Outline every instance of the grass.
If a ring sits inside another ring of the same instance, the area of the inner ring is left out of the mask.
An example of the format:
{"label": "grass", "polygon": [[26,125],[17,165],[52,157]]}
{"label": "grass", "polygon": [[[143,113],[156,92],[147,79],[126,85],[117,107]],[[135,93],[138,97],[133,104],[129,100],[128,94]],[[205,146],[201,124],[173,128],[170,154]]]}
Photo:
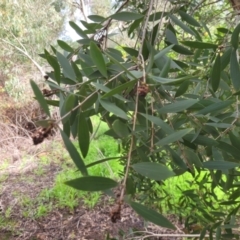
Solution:
{"label": "grass", "polygon": [[[60,208],[67,208],[72,212],[76,206],[83,203],[87,208],[92,208],[98,203],[101,193],[97,192],[92,192],[92,193],[81,191],[76,190],[64,184],[65,181],[81,177],[81,173],[78,171],[76,171],[76,167],[73,162],[69,157],[70,156],[65,156],[62,165],[62,171],[56,176],[53,188],[44,189],[40,193],[37,199],[41,199],[50,204],[50,203],[54,202],[55,205]],[[98,126],[99,119],[95,117],[93,120],[93,126],[95,130],[98,129],[98,131],[94,134],[94,138],[91,142],[89,151],[87,156],[84,160],[86,165],[97,160],[109,157],[119,156],[117,143],[110,137],[103,134],[108,128],[106,123],[101,123],[100,129]],[[94,176],[103,176],[118,179],[118,172],[124,170],[118,161],[109,161],[93,166],[88,169],[89,175]],[[47,164],[49,163],[48,159],[44,154],[41,158],[40,162]],[[42,168],[39,168],[34,171],[38,175],[44,174]],[[73,143],[80,153],[77,141]],[[46,213],[45,209],[41,206],[41,212]]]}

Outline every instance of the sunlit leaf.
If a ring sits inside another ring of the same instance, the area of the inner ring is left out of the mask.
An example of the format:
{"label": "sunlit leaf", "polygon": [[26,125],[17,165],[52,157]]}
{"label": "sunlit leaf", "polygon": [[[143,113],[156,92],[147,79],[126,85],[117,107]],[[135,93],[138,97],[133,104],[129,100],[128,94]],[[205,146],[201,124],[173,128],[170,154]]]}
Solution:
{"label": "sunlit leaf", "polygon": [[163,57],[165,55],[173,48],[174,44],[171,45],[165,48],[159,52],[154,56],[154,60],[158,60],[156,59]]}
{"label": "sunlit leaf", "polygon": [[116,187],[118,183],[113,180],[109,178],[97,176],[85,176],[87,177],[83,177],[72,180],[65,182],[65,184],[74,188],[78,190],[87,191],[91,191],[89,192],[96,191],[101,191]]}
{"label": "sunlit leaf", "polygon": [[147,220],[159,226],[172,229],[175,229],[175,226],[166,218],[162,215],[151,209],[139,203],[135,202],[131,202],[130,204],[133,209],[142,217],[146,220]]}

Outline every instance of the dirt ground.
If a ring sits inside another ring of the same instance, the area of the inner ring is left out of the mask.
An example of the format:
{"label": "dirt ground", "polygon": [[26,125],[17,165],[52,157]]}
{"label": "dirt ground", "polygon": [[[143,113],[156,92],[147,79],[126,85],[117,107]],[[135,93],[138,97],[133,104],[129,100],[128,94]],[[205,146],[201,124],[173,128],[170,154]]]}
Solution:
{"label": "dirt ground", "polygon": [[[55,207],[45,216],[37,218],[33,216],[23,217],[24,208],[20,203],[21,199],[18,196],[29,196],[34,200],[42,189],[50,188],[53,186],[55,177],[61,170],[61,163],[54,161],[44,166],[44,174],[40,176],[36,175],[34,170],[38,167],[39,163],[38,155],[41,153],[41,149],[32,147],[30,139],[26,139],[26,144],[28,147],[27,153],[29,157],[23,161],[24,154],[20,151],[17,156],[12,156],[12,160],[8,158],[8,164],[6,168],[0,168],[0,181],[1,185],[0,198],[0,240],[65,240],[69,239],[74,240],[105,240],[109,234],[109,239],[143,239],[141,236],[137,237],[137,233],[133,234],[133,231],[145,231],[164,234],[169,233],[174,233],[174,231],[157,227],[151,224],[148,224],[142,219],[128,206],[124,204],[121,214],[121,220],[116,223],[112,223],[110,217],[110,212],[114,202],[110,200],[109,196],[102,196],[100,202],[92,210],[85,207],[79,198],[79,204],[72,212],[68,209],[59,209]],[[175,232],[179,234],[183,233],[180,229],[183,227],[172,216],[173,223],[179,227]],[[175,237],[171,238],[167,237],[152,237],[144,239],[182,239]],[[0,164],[3,162],[3,155],[1,155]],[[8,149],[9,156],[14,154]],[[12,210],[8,214],[8,208]],[[140,234],[147,235],[147,232]]]}

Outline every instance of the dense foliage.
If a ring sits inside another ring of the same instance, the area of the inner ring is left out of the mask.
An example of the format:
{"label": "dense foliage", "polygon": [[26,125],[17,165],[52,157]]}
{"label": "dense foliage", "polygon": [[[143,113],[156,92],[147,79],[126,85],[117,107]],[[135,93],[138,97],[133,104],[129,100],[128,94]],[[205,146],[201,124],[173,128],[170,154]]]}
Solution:
{"label": "dense foliage", "polygon": [[[187,226],[194,222],[200,222],[204,227],[201,231],[202,239],[208,229],[210,236],[216,235],[216,239],[223,237],[233,237],[234,233],[233,229],[237,223],[236,218],[239,207],[239,159],[240,153],[239,102],[238,97],[240,92],[239,43],[240,24],[237,25],[227,17],[232,13],[232,6],[222,1],[212,4],[208,1],[142,1],[120,1],[116,2],[116,12],[107,18],[97,15],[88,16],[89,21],[80,21],[85,28],[80,28],[76,23],[70,22],[71,27],[79,34],[79,47],[75,49],[66,42],[58,41],[59,46],[58,50],[52,47],[52,52],[45,50],[41,56],[49,63],[53,70],[47,73],[46,82],[50,88],[41,91],[33,80],[31,85],[38,101],[50,118],[37,123],[41,126],[33,136],[34,144],[41,143],[50,133],[52,128],[62,124],[61,134],[69,154],[84,177],[65,182],[70,186],[80,190],[99,191],[115,187],[117,183],[112,179],[88,175],[88,168],[105,161],[117,161],[120,157],[97,160],[86,166],[83,159],[87,156],[92,132],[91,116],[98,115],[108,124],[110,130],[105,133],[119,140],[119,145],[122,156],[120,160],[124,167],[121,193],[111,214],[112,221],[119,220],[123,201],[127,201],[135,211],[146,219],[164,227],[175,229],[173,224],[162,215],[148,207],[166,196],[164,181],[170,178],[176,178],[188,172],[193,176],[193,181],[198,187],[183,191],[178,203],[173,206],[169,199],[169,208],[193,209],[190,215],[185,216]],[[111,25],[116,26],[119,23],[128,44],[108,48],[108,35]],[[61,119],[52,119],[49,106],[59,106]],[[211,6],[215,6],[219,21],[207,14]],[[76,151],[71,136],[78,141],[81,152]],[[224,192],[224,198],[220,198],[216,193],[217,188]],[[57,98],[49,98],[53,94]],[[211,25],[211,20],[216,25]]]}

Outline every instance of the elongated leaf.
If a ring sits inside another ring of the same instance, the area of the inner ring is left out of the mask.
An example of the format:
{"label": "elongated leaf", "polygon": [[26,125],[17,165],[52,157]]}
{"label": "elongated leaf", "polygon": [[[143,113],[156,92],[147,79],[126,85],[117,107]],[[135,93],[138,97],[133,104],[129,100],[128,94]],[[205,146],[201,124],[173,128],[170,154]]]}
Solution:
{"label": "elongated leaf", "polygon": [[128,128],[126,124],[125,124],[120,120],[118,119],[114,121],[112,125],[113,129],[117,135],[121,138],[126,138],[129,134],[130,133]]}
{"label": "elongated leaf", "polygon": [[98,95],[99,94],[95,93],[91,96],[90,95],[86,101],[85,100],[81,107],[82,110],[84,111],[91,107],[93,107],[93,106],[96,102],[98,99]]}
{"label": "elongated leaf", "polygon": [[190,76],[187,76],[179,78],[173,79],[160,77],[151,75],[148,76],[151,77],[153,80],[162,84],[171,85],[178,84],[186,80],[192,79],[194,77]]}
{"label": "elongated leaf", "polygon": [[147,220],[159,226],[172,229],[175,229],[175,226],[166,218],[162,215],[151,209],[150,209],[143,205],[135,202],[131,202],[130,204],[133,209],[142,217]]}
{"label": "elongated leaf", "polygon": [[234,49],[236,50],[238,49],[239,41],[240,27],[240,22],[235,28],[232,34],[231,41],[231,43]]}
{"label": "elongated leaf", "polygon": [[169,169],[169,168],[163,165],[158,163],[148,162],[143,162],[139,163],[132,165],[132,168],[138,173],[153,180],[160,181],[164,180],[175,175],[175,173],[170,170]]}
{"label": "elongated leaf", "polygon": [[122,11],[123,12],[119,12],[112,15],[110,17],[113,19],[121,21],[130,21],[139,19],[145,17],[141,14],[135,13],[134,12],[130,12]]}
{"label": "elongated leaf", "polygon": [[240,144],[240,138],[238,137],[231,131],[230,133],[229,131],[229,137],[232,144],[235,148],[239,148]]}
{"label": "elongated leaf", "polygon": [[184,94],[188,89],[190,82],[191,81],[185,81],[182,83],[181,84],[175,94],[175,98],[180,96]]}
{"label": "elongated leaf", "polygon": [[185,163],[179,155],[180,154],[178,154],[173,150],[169,147],[168,149],[172,157],[172,159],[175,165],[176,165],[181,168],[186,170],[187,168],[187,167]]}
{"label": "elongated leaf", "polygon": [[180,15],[182,19],[183,20],[185,21],[189,24],[193,26],[200,27],[201,25],[190,15],[183,11],[179,10],[178,12]]}
{"label": "elongated leaf", "polygon": [[228,128],[232,126],[231,124],[223,123],[206,123],[203,125],[212,126],[218,128]]}
{"label": "elongated leaf", "polygon": [[70,20],[69,24],[76,32],[79,36],[85,39],[88,39],[88,37],[84,31],[75,23],[71,21]]}
{"label": "elongated leaf", "polygon": [[48,105],[41,91],[38,87],[36,83],[32,80],[30,80],[30,83],[36,98],[42,108],[46,114],[47,114],[50,118],[51,116]]}
{"label": "elongated leaf", "polygon": [[88,175],[87,169],[84,163],[84,162],[80,156],[78,152],[73,144],[69,139],[67,135],[61,130],[60,130],[62,138],[64,142],[65,146],[71,157],[77,167],[81,172],[84,175]]}
{"label": "elongated leaf", "polygon": [[89,15],[88,17],[91,21],[96,22],[102,22],[106,19],[105,18],[99,15]]}
{"label": "elongated leaf", "polygon": [[109,178],[97,176],[85,176],[87,177],[83,177],[72,180],[65,182],[65,184],[74,188],[78,190],[87,191],[91,191],[89,192],[96,191],[101,191],[116,187],[118,183],[113,180]]}
{"label": "elongated leaf", "polygon": [[72,47],[65,42],[61,40],[57,40],[59,46],[64,50],[68,52],[73,52],[74,50]]}
{"label": "elongated leaf", "polygon": [[186,25],[175,16],[173,15],[169,15],[169,16],[172,20],[172,21],[186,32],[194,36],[196,35],[194,31]]}
{"label": "elongated leaf", "polygon": [[227,48],[225,52],[223,54],[221,58],[221,71],[223,71],[229,63],[230,61],[231,54],[232,52],[232,48]]}
{"label": "elongated leaf", "polygon": [[87,122],[84,114],[82,113],[80,113],[78,123],[78,141],[81,152],[83,157],[85,158],[87,155],[89,149],[90,141],[90,136],[88,127],[88,123]]}
{"label": "elongated leaf", "polygon": [[106,162],[112,160],[126,159],[126,157],[111,157],[107,158],[101,159],[91,163],[87,164],[86,167],[87,168],[100,164],[104,162]]}
{"label": "elongated leaf", "polygon": [[44,50],[46,58],[49,64],[53,67],[54,71],[54,75],[55,79],[56,80],[59,85],[60,83],[61,70],[58,62],[56,58],[57,57],[54,57],[47,52],[47,50]]}
{"label": "elongated leaf", "polygon": [[138,79],[134,79],[134,80],[127,82],[111,90],[102,96],[102,98],[106,98],[114,95],[119,93],[123,91],[125,91],[125,93],[128,93],[133,87],[136,84],[137,80]]}
{"label": "elongated leaf", "polygon": [[57,58],[63,70],[63,72],[64,76],[73,80],[74,81],[76,81],[76,76],[74,71],[71,65],[66,57],[61,54],[62,53],[57,52]]}
{"label": "elongated leaf", "polygon": [[200,145],[207,146],[214,146],[218,145],[218,142],[215,140],[202,135],[198,135],[196,138],[195,134],[188,134],[183,138],[190,142],[192,142]]}
{"label": "elongated leaf", "polygon": [[154,56],[154,60],[158,60],[156,59],[163,57],[165,55],[173,48],[174,44],[171,45],[165,48],[159,52]]}
{"label": "elongated leaf", "polygon": [[172,48],[175,52],[185,55],[193,55],[193,52],[186,48],[180,45],[176,45]]}
{"label": "elongated leaf", "polygon": [[208,169],[211,170],[228,170],[233,168],[238,167],[240,166],[240,164],[232,162],[224,161],[208,161],[203,163],[203,167]]}
{"label": "elongated leaf", "polygon": [[238,159],[239,159],[240,153],[240,152],[239,148],[237,148],[227,143],[222,141],[218,141],[217,149],[218,147],[219,149],[220,150],[225,151],[229,153],[234,157]]}
{"label": "elongated leaf", "polygon": [[216,58],[212,69],[211,76],[211,82],[213,91],[216,92],[219,86],[221,73],[221,59],[219,53]]}
{"label": "elongated leaf", "polygon": [[[102,84],[98,83],[94,82],[96,83],[93,83],[93,84],[96,88],[101,90],[107,93],[107,94],[111,91],[112,91],[111,89]],[[121,94],[115,94],[112,96],[122,101],[127,102],[128,102],[128,100],[120,95]]]}
{"label": "elongated leaf", "polygon": [[230,63],[230,72],[232,83],[236,91],[238,91],[240,88],[240,69],[239,64],[237,58],[237,51],[233,49],[231,54]]}
{"label": "elongated leaf", "polygon": [[182,41],[181,43],[186,46],[198,49],[215,49],[219,46],[218,45],[210,43],[203,42],[193,41]]}
{"label": "elongated leaf", "polygon": [[170,105],[166,105],[158,110],[159,113],[175,113],[183,111],[187,109],[198,102],[198,100],[196,99],[186,99],[188,100],[183,100],[169,104]]}
{"label": "elongated leaf", "polygon": [[100,50],[98,46],[93,42],[91,42],[90,45],[90,53],[92,60],[96,66],[97,68],[103,76],[107,78],[108,77],[107,72],[107,71],[104,59]]}
{"label": "elongated leaf", "polygon": [[161,127],[163,131],[167,133],[168,134],[170,134],[174,132],[172,128],[159,117],[154,116],[146,114],[141,113],[141,115],[145,117],[148,120],[152,122],[156,125]]}
{"label": "elongated leaf", "polygon": [[76,99],[76,95],[72,94],[69,94],[66,99],[64,104],[65,110],[65,112],[68,112],[72,110],[72,109],[75,105]]}
{"label": "elongated leaf", "polygon": [[212,104],[197,112],[196,114],[203,114],[203,115],[217,111],[225,109],[225,108],[230,106],[233,102],[233,100],[228,100],[226,101],[220,102]]}
{"label": "elongated leaf", "polygon": [[119,117],[123,118],[124,119],[128,120],[128,117],[126,113],[121,109],[114,104],[108,101],[103,99],[99,99],[99,101],[103,108],[107,110],[107,111],[112,113]]}
{"label": "elongated leaf", "polygon": [[173,133],[162,139],[155,144],[158,145],[163,146],[174,142],[179,140],[194,129],[190,128],[186,128],[188,129],[184,129]]}

